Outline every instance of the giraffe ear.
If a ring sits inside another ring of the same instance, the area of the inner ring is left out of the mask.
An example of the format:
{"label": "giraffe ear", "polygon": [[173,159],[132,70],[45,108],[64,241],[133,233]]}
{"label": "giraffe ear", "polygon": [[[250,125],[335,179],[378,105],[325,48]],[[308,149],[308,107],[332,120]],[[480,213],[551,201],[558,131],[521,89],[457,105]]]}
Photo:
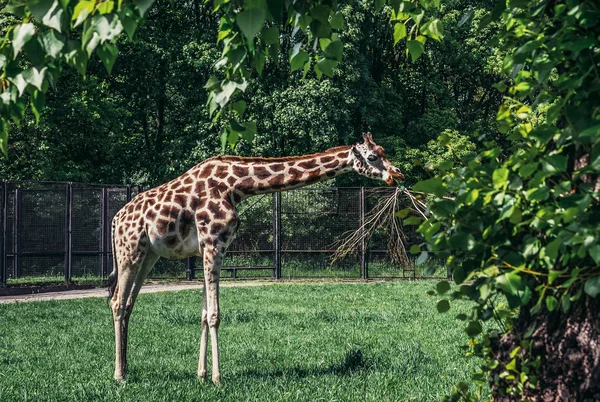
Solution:
{"label": "giraffe ear", "polygon": [[357,156],[360,156],[361,155],[359,150],[358,150],[356,145],[357,144],[353,145],[351,149],[353,153]]}

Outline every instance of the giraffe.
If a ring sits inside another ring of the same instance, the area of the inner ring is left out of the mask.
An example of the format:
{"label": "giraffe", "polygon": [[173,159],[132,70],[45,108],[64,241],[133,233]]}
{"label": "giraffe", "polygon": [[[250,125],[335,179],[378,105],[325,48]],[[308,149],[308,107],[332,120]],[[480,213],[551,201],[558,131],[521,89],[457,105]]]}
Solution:
{"label": "giraffe", "polygon": [[208,336],[210,332],[212,355],[212,382],[219,383],[221,379],[218,340],[218,330],[220,322],[219,297],[219,279],[224,254],[233,237],[239,222],[236,205],[248,196],[286,190],[316,183],[353,170],[362,175],[385,181],[389,185],[393,185],[397,179],[404,180],[403,174],[386,159],[383,148],[374,143],[371,133],[365,133],[362,143],[332,148],[323,152],[310,155],[279,158],[263,158],[219,156],[208,159],[192,168],[176,179],[137,195],[116,214],[112,222],[113,270],[109,277],[109,297],[114,320],[116,353],[114,379],[124,382],[127,363],[126,356],[129,319],[137,296],[148,273],[160,257],[176,259],[198,256],[203,258],[204,272],[201,324],[200,354],[197,376],[203,380],[208,376],[206,368]]}

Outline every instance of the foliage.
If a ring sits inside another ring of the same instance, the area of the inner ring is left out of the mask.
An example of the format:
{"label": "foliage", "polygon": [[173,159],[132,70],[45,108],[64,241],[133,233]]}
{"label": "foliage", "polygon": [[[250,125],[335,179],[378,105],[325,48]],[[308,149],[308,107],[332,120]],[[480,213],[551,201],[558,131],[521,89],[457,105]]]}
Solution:
{"label": "foliage", "polygon": [[[431,281],[370,284],[323,284],[248,286],[232,287],[222,284],[220,295],[222,310],[220,344],[225,373],[223,386],[219,387],[198,381],[196,376],[200,330],[201,289],[140,295],[130,324],[129,377],[126,386],[113,382],[114,335],[105,298],[10,304],[0,304],[3,328],[0,344],[3,366],[0,390],[4,400],[68,401],[161,400],[185,400],[254,401],[277,400],[303,401],[320,399],[354,401],[411,400],[435,402],[453,382],[467,379],[468,361],[457,348],[462,335],[451,317],[430,314],[431,302],[424,293]],[[454,306],[461,311],[468,312],[466,303]]]}
{"label": "foliage", "polygon": [[[214,10],[222,12],[219,28],[218,41],[222,40],[224,46],[220,60],[216,64],[220,76],[211,76],[205,87],[211,91],[208,101],[211,117],[216,110],[226,107],[228,112],[237,116],[224,129],[220,137],[224,148],[228,144],[235,145],[240,138],[251,141],[256,133],[256,123],[241,123],[245,107],[240,107],[238,102],[230,103],[235,94],[245,90],[252,70],[261,75],[269,59],[278,63],[282,45],[282,34],[291,29],[291,35],[287,38],[290,71],[302,70],[305,78],[311,68],[319,79],[323,75],[333,77],[336,68],[343,58],[344,48],[342,33],[346,26],[345,17],[341,9],[343,5],[352,5],[354,1],[346,0],[335,1],[323,0],[308,2],[303,0],[273,1],[258,1],[232,2],[228,0],[214,2]],[[437,18],[425,18],[425,10],[440,8],[439,0],[414,1],[386,0],[376,0],[374,9],[379,10],[389,3],[392,10],[391,21],[395,22],[394,29],[394,44],[406,38],[406,49],[414,62],[422,54],[427,37],[440,41],[443,37],[443,23]],[[222,110],[214,117],[219,117]]]}
{"label": "foliage", "polygon": [[[0,111],[0,147],[6,155],[10,119],[19,123],[23,118],[28,100],[37,121],[49,86],[55,85],[65,64],[77,70],[82,76],[86,75],[89,60],[95,52],[110,74],[118,52],[116,42],[120,33],[125,31],[131,39],[154,0],[138,0],[131,2],[108,0],[99,2],[84,0],[9,0],[3,11],[16,17],[17,21],[6,29],[6,35],[0,46],[0,66],[2,82],[2,107]],[[292,29],[289,57],[291,71],[303,68],[305,76],[311,65],[319,78],[324,74],[331,77],[343,54],[343,44],[338,33],[344,29],[344,17],[338,9],[341,4],[352,4],[347,0],[342,2],[318,1],[307,3],[302,0],[232,2],[228,0],[217,0],[212,3],[214,13],[221,15],[217,41],[223,41],[224,48],[216,64],[220,77],[212,76],[204,87],[210,91],[208,99],[209,115],[220,109],[217,119],[225,106],[229,121],[221,136],[222,147],[235,144],[241,137],[251,142],[257,130],[255,122],[241,122],[247,105],[245,101],[230,102],[235,94],[246,89],[252,69],[261,74],[268,60],[279,62],[281,30]],[[437,40],[443,38],[443,25],[439,19],[424,19],[425,8],[439,8],[439,0],[404,2],[391,0],[392,20],[396,22],[394,32],[395,42],[407,37],[407,51],[415,61],[421,54],[427,37]],[[388,1],[380,0],[375,2],[376,9],[381,9]],[[199,3],[194,1],[195,10],[199,11]]]}
{"label": "foliage", "polygon": [[[302,80],[299,71],[291,72],[284,57],[292,42],[292,29],[280,29],[280,65],[268,61],[261,77],[251,76],[245,93],[236,95],[232,102],[246,101],[245,119],[257,123],[257,133],[252,143],[241,140],[231,152],[244,155],[285,156],[316,152],[334,146],[352,143],[366,131],[371,131],[386,150],[388,157],[401,167],[410,184],[427,175],[422,166],[413,161],[418,157],[437,158],[431,151],[419,151],[448,127],[480,146],[476,139],[487,128],[495,126],[495,113],[501,97],[488,87],[499,79],[495,62],[487,62],[496,50],[483,45],[494,30],[481,32],[465,24],[458,26],[460,17],[474,6],[466,0],[443,5],[439,15],[445,26],[444,41],[429,41],[426,50],[416,62],[407,59],[403,40],[394,45],[391,6],[375,12],[372,1],[365,0],[340,8],[346,24],[340,38],[344,43],[344,56],[332,79],[318,79],[312,71]],[[56,83],[57,90],[48,90],[39,125],[28,107],[19,127],[12,125],[8,158],[0,159],[0,173],[4,178],[142,184],[147,187],[169,180],[202,160],[220,152],[219,134],[228,124],[226,117],[212,124],[205,106],[209,93],[203,86],[221,53],[214,28],[219,22],[210,5],[200,1],[172,3],[166,0],[159,0],[147,11],[146,21],[137,28],[133,42],[123,35],[115,39],[120,53],[109,76],[100,60],[93,58],[89,61],[85,79],[73,69],[65,69]],[[373,185],[377,183],[352,175],[337,177],[335,185]],[[477,8],[474,18],[480,19],[485,9]]]}
{"label": "foliage", "polygon": [[45,101],[45,95],[49,87],[55,85],[65,64],[77,70],[81,75],[85,76],[89,60],[93,54],[97,55],[109,73],[112,69],[118,50],[113,42],[123,30],[131,38],[142,18],[153,0],[138,0],[134,2],[106,1],[98,3],[94,1],[44,0],[9,0],[2,12],[12,14],[19,21],[8,28],[0,46],[1,95],[0,122],[0,148],[6,154],[10,119],[18,123],[23,119],[28,102],[37,121]]}
{"label": "foliage", "polygon": [[[487,362],[474,378],[482,383],[489,381],[497,386],[499,392],[516,398],[538,387],[539,356],[532,352],[531,335],[536,328],[532,324],[509,355],[511,360],[499,361],[492,348],[501,336],[507,334],[517,319],[535,322],[531,317],[560,310],[567,312],[588,297],[596,297],[600,291],[600,121],[600,85],[598,43],[600,31],[600,10],[596,3],[570,0],[565,2],[509,2],[507,9],[503,0],[487,20],[494,20],[502,15],[503,29],[495,41],[508,52],[503,61],[503,69],[512,78],[495,86],[506,95],[497,117],[501,131],[507,135],[509,146],[506,150],[489,141],[484,151],[463,157],[458,165],[441,164],[439,176],[419,183],[413,188],[436,195],[430,206],[433,217],[422,223],[419,229],[426,239],[426,247],[419,259],[423,260],[431,253],[446,259],[460,290],[451,292],[447,281],[437,285],[437,295],[453,299],[468,299],[474,302],[471,313],[457,316],[467,323],[465,330],[470,339],[470,352],[485,358]],[[465,384],[461,384],[449,400],[474,398]],[[438,303],[438,311],[447,311],[449,306],[447,298]],[[449,138],[441,137],[441,144],[450,145]]]}

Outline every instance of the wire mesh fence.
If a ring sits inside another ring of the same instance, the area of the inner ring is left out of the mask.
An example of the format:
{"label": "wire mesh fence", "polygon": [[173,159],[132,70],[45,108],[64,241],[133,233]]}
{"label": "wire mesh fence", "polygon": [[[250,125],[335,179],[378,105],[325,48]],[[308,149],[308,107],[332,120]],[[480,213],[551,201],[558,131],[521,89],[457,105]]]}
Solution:
{"label": "wire mesh fence", "polygon": [[[224,277],[241,278],[292,278],[325,277],[352,278],[405,277],[415,278],[424,276],[409,257],[404,261],[393,261],[387,250],[387,232],[378,229],[368,242],[340,259],[333,259],[336,243],[349,233],[359,230],[366,214],[377,205],[377,200],[390,194],[389,189],[373,188],[309,188],[248,198],[239,205],[240,225],[235,239],[229,248],[224,263]],[[110,223],[117,211],[142,189],[136,186],[112,186],[57,182],[3,181],[1,196],[0,284],[24,282],[69,281],[84,279],[104,279],[112,270],[112,259]],[[176,261],[161,259],[150,274],[151,278],[183,277],[192,279],[201,268],[194,259]],[[412,227],[404,227],[405,242],[408,246],[420,242]],[[439,270],[436,275],[445,277],[445,270]]]}

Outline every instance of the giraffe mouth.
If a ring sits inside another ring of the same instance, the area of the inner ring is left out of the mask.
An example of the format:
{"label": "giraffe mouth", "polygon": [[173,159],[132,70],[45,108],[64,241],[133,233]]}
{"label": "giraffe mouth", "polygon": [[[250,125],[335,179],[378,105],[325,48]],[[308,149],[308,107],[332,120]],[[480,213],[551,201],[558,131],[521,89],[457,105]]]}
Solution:
{"label": "giraffe mouth", "polygon": [[386,180],[386,184],[389,184],[387,185],[392,186],[398,184],[398,181],[403,180],[404,180],[404,176],[402,173],[398,172],[391,172],[389,177]]}

